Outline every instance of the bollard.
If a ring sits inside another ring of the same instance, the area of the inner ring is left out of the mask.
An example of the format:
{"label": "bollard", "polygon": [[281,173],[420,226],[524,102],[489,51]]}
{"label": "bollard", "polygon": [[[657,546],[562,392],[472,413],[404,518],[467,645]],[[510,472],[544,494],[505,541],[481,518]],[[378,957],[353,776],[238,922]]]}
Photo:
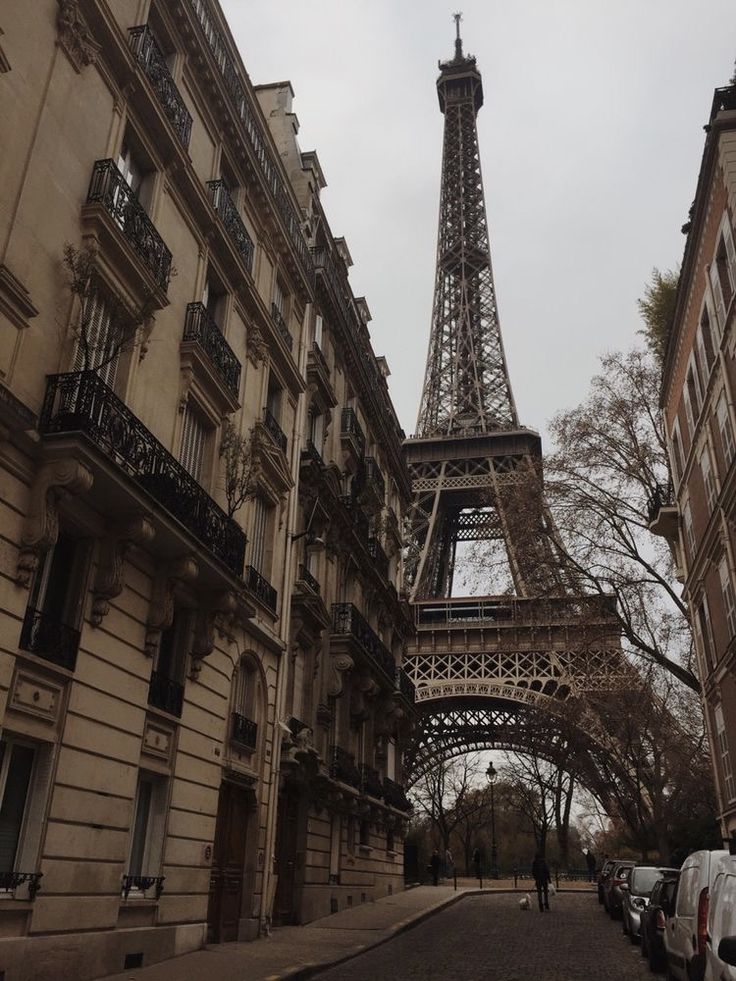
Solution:
{"label": "bollard", "polygon": [[513,870],[514,878],[514,889],[518,888],[517,887],[518,879],[518,870],[515,866]]}

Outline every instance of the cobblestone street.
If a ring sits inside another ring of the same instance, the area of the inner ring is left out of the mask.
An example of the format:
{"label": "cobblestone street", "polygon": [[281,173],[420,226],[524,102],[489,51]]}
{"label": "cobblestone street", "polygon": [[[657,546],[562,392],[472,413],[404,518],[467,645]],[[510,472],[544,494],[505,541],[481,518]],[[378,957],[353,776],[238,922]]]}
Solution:
{"label": "cobblestone street", "polygon": [[390,977],[398,981],[570,981],[635,981],[652,977],[636,946],[623,936],[620,922],[612,922],[591,895],[560,894],[553,898],[550,913],[541,914],[535,909],[525,912],[519,909],[519,895],[505,894],[492,896],[470,896],[387,943],[317,976],[322,981],[371,981]]}

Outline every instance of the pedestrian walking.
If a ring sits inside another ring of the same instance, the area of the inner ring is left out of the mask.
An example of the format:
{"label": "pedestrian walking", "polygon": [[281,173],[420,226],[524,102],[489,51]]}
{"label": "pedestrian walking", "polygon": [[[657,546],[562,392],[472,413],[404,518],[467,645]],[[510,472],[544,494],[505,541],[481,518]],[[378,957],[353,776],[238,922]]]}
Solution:
{"label": "pedestrian walking", "polygon": [[549,910],[549,886],[551,879],[549,868],[543,855],[539,852],[537,852],[531,867],[532,875],[535,881],[540,913]]}
{"label": "pedestrian walking", "polygon": [[476,878],[480,878],[482,869],[482,854],[480,849],[476,847],[473,853],[473,861],[475,870],[475,874]]}
{"label": "pedestrian walking", "polygon": [[434,849],[433,853],[430,860],[430,867],[432,874],[434,887],[438,885],[439,874],[441,862],[440,856],[438,850]]}
{"label": "pedestrian walking", "polygon": [[445,854],[445,874],[447,878],[453,878],[454,874],[454,862],[452,854],[448,847]]}
{"label": "pedestrian walking", "polygon": [[595,881],[596,865],[596,859],[591,849],[587,849],[586,854],[586,861],[588,872],[588,881],[592,883]]}

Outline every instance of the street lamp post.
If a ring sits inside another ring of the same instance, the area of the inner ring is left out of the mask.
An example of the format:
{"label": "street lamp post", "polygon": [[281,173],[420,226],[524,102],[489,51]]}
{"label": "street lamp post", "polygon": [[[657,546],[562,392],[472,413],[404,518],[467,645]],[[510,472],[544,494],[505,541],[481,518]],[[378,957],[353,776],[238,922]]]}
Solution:
{"label": "street lamp post", "polygon": [[490,784],[491,798],[491,878],[498,879],[499,875],[497,860],[497,845],[495,825],[495,805],[494,786],[498,775],[491,761],[485,774]]}

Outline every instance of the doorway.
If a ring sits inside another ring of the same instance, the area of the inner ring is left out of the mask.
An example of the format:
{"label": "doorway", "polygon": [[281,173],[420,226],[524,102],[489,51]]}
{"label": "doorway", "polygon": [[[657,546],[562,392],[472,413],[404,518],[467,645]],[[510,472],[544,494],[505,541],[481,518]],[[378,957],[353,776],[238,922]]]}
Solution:
{"label": "doorway", "polygon": [[300,794],[295,788],[287,786],[279,797],[277,820],[276,853],[276,867],[277,881],[272,918],[274,923],[280,925],[293,924],[298,922],[298,906],[296,894],[297,880],[297,867],[300,808]]}
{"label": "doorway", "polygon": [[243,883],[249,815],[254,811],[255,797],[253,789],[224,780],[220,788],[215,836],[213,850],[208,911],[208,942],[219,943],[237,940],[243,896]]}

